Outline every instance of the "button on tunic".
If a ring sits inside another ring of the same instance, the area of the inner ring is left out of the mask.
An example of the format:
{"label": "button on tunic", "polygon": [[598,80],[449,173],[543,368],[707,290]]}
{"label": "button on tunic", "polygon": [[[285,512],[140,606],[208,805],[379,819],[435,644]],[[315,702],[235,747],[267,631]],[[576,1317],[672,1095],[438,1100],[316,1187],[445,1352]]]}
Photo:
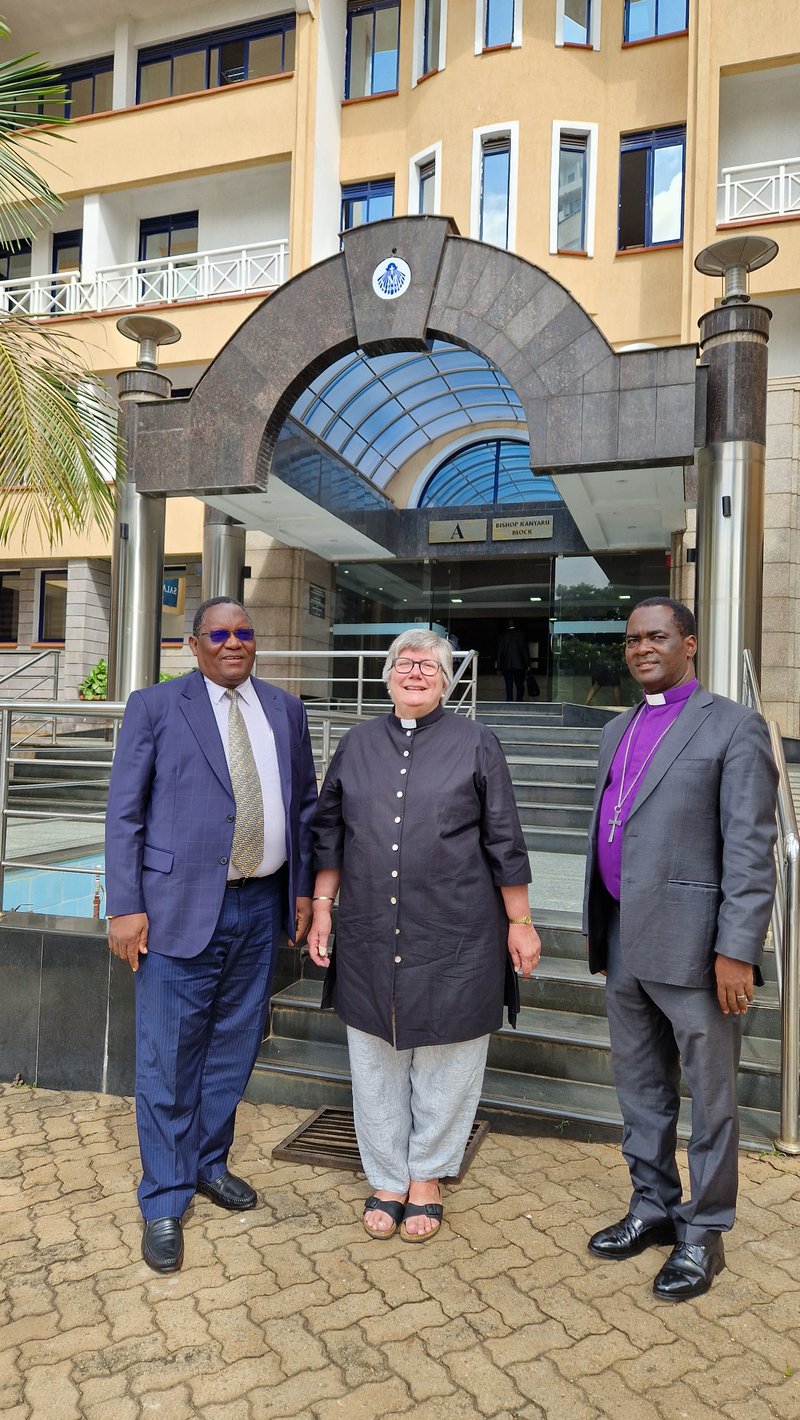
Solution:
{"label": "button on tunic", "polygon": [[[393,714],[355,726],[340,742],[323,784],[313,826],[317,870],[340,869],[341,881],[336,940],[323,997],[349,1026],[392,1042],[399,1049],[473,1039],[501,1027],[504,999],[514,1017],[518,989],[507,951],[507,920],[499,886],[530,882],[530,867],[506,761],[497,739],[487,727],[437,708],[408,731]],[[397,956],[398,934],[404,946]]]}

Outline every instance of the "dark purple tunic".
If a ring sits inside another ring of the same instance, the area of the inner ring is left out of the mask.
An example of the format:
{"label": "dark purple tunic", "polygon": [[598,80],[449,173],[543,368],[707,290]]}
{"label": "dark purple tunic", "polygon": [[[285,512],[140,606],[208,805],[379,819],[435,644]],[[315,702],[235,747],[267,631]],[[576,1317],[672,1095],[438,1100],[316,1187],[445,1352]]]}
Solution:
{"label": "dark purple tunic", "polygon": [[323,998],[347,1024],[405,1049],[474,1039],[501,1027],[504,1000],[514,1021],[518,999],[517,983],[507,953],[507,921],[499,886],[530,882],[530,866],[505,757],[497,739],[487,727],[438,708],[407,730],[394,713],[356,726],[341,740],[326,776],[313,823],[316,868],[342,870],[335,950]]}

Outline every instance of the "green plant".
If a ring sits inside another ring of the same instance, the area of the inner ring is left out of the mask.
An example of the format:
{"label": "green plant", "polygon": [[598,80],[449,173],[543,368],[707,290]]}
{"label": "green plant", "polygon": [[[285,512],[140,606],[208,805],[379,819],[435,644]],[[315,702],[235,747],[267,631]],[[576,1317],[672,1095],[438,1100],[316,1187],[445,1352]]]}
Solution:
{"label": "green plant", "polygon": [[80,697],[86,701],[103,700],[107,699],[108,677],[107,661],[102,657],[97,663],[87,674],[80,683],[78,688]]}

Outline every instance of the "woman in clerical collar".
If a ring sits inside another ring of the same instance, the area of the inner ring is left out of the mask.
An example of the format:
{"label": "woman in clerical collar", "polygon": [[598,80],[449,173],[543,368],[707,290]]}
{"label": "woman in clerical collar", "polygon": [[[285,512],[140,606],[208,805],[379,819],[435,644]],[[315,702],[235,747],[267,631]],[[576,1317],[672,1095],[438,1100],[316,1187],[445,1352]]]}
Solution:
{"label": "woman in clerical collar", "polygon": [[[519,1005],[518,976],[533,973],[541,953],[528,902],[529,860],[505,758],[496,736],[480,722],[445,710],[442,699],[452,678],[452,650],[445,637],[414,627],[398,636],[389,648],[383,674],[394,712],[355,725],[340,741],[323,784],[314,823],[316,875],[313,922],[308,937],[311,959],[327,971],[322,1005],[332,1005],[347,1026],[356,1129],[362,1163],[372,1191],[365,1205],[363,1222],[369,1237],[385,1240],[399,1230],[403,1241],[422,1244],[439,1232],[443,1213],[440,1180],[458,1175],[480,1096],[490,1034],[502,1025],[504,1004],[513,1025]],[[331,941],[332,909],[341,886],[334,949]]]}

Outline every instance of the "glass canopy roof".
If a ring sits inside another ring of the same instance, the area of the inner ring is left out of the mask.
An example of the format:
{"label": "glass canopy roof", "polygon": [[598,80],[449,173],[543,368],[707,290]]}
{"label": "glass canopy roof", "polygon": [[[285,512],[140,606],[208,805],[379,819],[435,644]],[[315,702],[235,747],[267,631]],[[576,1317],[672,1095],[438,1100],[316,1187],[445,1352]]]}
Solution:
{"label": "glass canopy roof", "polygon": [[339,454],[379,488],[385,487],[394,474],[415,452],[444,434],[462,432],[471,425],[515,421],[525,430],[525,418],[519,398],[502,373],[481,355],[447,342],[433,341],[428,352],[401,352],[369,357],[359,350],[333,363],[305,389],[292,408],[292,417]]}
{"label": "glass canopy roof", "polygon": [[419,500],[419,507],[548,502],[562,501],[550,477],[534,475],[530,466],[530,450],[527,440],[491,439],[477,442],[460,449],[445,459],[427,483]]}

